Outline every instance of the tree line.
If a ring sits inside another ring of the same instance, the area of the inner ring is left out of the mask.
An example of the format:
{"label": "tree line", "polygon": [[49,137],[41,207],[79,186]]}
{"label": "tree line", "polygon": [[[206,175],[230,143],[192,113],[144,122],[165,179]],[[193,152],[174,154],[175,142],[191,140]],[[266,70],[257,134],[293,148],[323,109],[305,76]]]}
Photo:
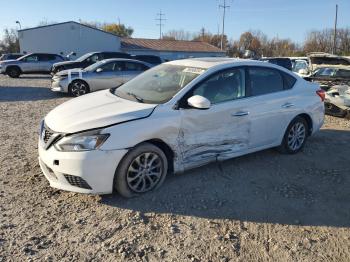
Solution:
{"label": "tree line", "polygon": [[[337,30],[336,45],[334,49],[334,31],[331,29],[317,30],[311,31],[307,33],[303,44],[299,44],[289,39],[285,39],[277,37],[269,37],[261,31],[249,31],[242,33],[238,39],[230,41],[226,35],[223,36],[223,48],[227,53],[228,56],[235,57],[244,57],[248,49],[255,57],[294,56],[304,56],[308,53],[313,52],[321,52],[334,53],[340,55],[350,55],[350,27],[342,28]],[[203,41],[220,48],[221,46],[221,34],[213,34],[202,28],[199,32],[193,33],[183,30],[173,30],[169,31],[163,35],[162,39],[167,40]],[[121,37],[132,37],[134,30],[133,28],[124,24],[116,23],[80,22],[86,25],[108,32],[112,33]],[[19,44],[17,31],[13,29],[5,29],[3,38],[0,42],[0,53],[10,53],[19,52]],[[55,23],[51,22],[43,21],[38,24],[41,26]]]}

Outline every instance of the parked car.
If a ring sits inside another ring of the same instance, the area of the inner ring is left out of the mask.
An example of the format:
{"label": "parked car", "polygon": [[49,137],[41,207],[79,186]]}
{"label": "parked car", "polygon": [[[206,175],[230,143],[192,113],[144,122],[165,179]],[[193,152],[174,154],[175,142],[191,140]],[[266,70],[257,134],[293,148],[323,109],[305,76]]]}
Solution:
{"label": "parked car", "polygon": [[63,57],[59,55],[55,54],[41,53],[33,53],[21,57],[16,60],[7,60],[0,63],[0,73],[5,74],[13,78],[18,78],[22,74],[50,73],[53,64],[60,61],[64,61]]}
{"label": "parked car", "polygon": [[291,59],[292,65],[292,71],[302,77],[308,76],[310,72],[309,71],[309,65],[307,60],[303,59]]}
{"label": "parked car", "polygon": [[332,66],[328,67],[321,67],[317,69],[314,73],[307,77],[304,77],[304,79],[320,84],[321,88],[325,90],[326,91],[330,89],[331,87],[341,85],[346,85],[350,86],[350,67],[344,66]]}
{"label": "parked car", "polygon": [[23,56],[23,54],[17,53],[7,53],[9,54],[4,54],[0,56],[0,61],[10,60],[14,60],[19,58]]}
{"label": "parked car", "polygon": [[309,70],[311,74],[315,72],[317,69],[327,67],[348,67],[350,70],[350,59],[347,58],[342,56],[338,56],[326,53],[320,52],[316,52],[308,54],[309,60]]}
{"label": "parked car", "polygon": [[325,112],[326,114],[338,117],[345,117],[350,118],[350,86],[348,85],[340,85],[338,86],[334,86],[326,92],[325,97]]}
{"label": "parked car", "polygon": [[119,52],[92,52],[84,55],[73,61],[67,61],[54,64],[52,68],[52,74],[56,74],[58,72],[63,70],[79,68],[83,69],[97,62],[105,59],[116,58],[131,58],[130,54]]}
{"label": "parked car", "polygon": [[90,92],[117,87],[128,81],[143,72],[149,69],[152,65],[140,61],[128,59],[107,59],[98,62],[82,70],[80,69],[65,70],[59,72],[53,76],[52,81],[51,90],[58,92],[65,92],[74,96],[78,96],[86,94]]}
{"label": "parked car", "polygon": [[291,71],[292,71],[292,63],[290,59],[285,57],[270,57],[266,58],[261,58],[260,61],[268,62],[273,64],[278,65],[287,69]]}
{"label": "parked car", "polygon": [[115,188],[123,197],[131,197],[145,193],[160,186],[168,173],[177,173],[215,161],[219,161],[276,146],[282,153],[295,154],[303,148],[308,137],[319,130],[324,120],[324,91],[316,84],[308,82],[285,69],[272,64],[255,61],[220,58],[202,58],[178,60],[162,64],[148,70],[116,89],[105,90],[80,97],[61,104],[49,113],[41,123],[39,143],[39,160],[42,171],[52,187],[76,192],[102,194],[111,193]]}
{"label": "parked car", "polygon": [[152,66],[158,65],[164,62],[162,58],[158,56],[154,55],[131,55],[132,59],[133,59],[145,62],[154,65]]}

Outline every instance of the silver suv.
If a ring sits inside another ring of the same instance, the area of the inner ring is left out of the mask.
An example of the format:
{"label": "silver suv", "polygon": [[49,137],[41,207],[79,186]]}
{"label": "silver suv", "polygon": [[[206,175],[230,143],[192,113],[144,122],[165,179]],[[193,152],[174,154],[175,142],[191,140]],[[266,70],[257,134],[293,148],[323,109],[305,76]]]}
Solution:
{"label": "silver suv", "polygon": [[34,74],[41,73],[50,74],[53,64],[55,63],[64,61],[64,58],[59,55],[55,54],[41,53],[33,53],[21,57],[16,60],[7,60],[0,62],[0,73],[5,74],[13,78],[18,78],[22,74]]}

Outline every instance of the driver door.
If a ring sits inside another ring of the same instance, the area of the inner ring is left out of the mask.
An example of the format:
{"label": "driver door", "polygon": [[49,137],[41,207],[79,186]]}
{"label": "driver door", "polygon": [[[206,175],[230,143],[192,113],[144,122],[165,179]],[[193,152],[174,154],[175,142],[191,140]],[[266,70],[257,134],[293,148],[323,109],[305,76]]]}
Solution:
{"label": "driver door", "polygon": [[91,79],[91,83],[90,85],[92,86],[94,90],[98,90],[107,89],[120,86],[123,82],[123,77],[122,66],[121,62],[109,62],[111,63],[107,63],[100,67],[93,73],[93,77]]}
{"label": "driver door", "polygon": [[245,100],[245,69],[236,67],[214,74],[198,85],[184,98],[186,99],[193,95],[200,95],[206,97],[212,104],[210,108],[206,110],[201,110],[189,107],[180,109],[182,118],[180,133],[180,142],[184,167],[187,168],[199,166],[215,160],[229,158],[233,155],[248,148],[249,142],[250,124],[249,113]]}
{"label": "driver door", "polygon": [[29,56],[28,56],[22,60],[23,64],[21,64],[22,71],[27,72],[33,72],[40,71],[40,67],[38,70],[39,64],[40,64],[38,55],[34,54]]}

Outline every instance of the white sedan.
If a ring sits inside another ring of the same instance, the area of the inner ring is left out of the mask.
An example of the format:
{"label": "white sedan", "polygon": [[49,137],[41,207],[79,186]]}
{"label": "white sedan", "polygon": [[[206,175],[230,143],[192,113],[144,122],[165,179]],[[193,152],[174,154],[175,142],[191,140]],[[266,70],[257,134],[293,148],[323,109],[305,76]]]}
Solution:
{"label": "white sedan", "polygon": [[52,187],[76,192],[100,194],[112,193],[115,188],[123,197],[131,197],[145,193],[160,186],[168,173],[177,173],[215,161],[219,161],[276,146],[281,152],[292,154],[299,152],[303,147],[308,137],[320,129],[324,120],[324,93],[317,84],[308,82],[281,67],[263,62],[222,58],[202,58],[173,61],[155,67],[145,72],[118,88],[101,91],[70,100],[51,111],[42,121],[39,142],[39,161],[43,172]]}

